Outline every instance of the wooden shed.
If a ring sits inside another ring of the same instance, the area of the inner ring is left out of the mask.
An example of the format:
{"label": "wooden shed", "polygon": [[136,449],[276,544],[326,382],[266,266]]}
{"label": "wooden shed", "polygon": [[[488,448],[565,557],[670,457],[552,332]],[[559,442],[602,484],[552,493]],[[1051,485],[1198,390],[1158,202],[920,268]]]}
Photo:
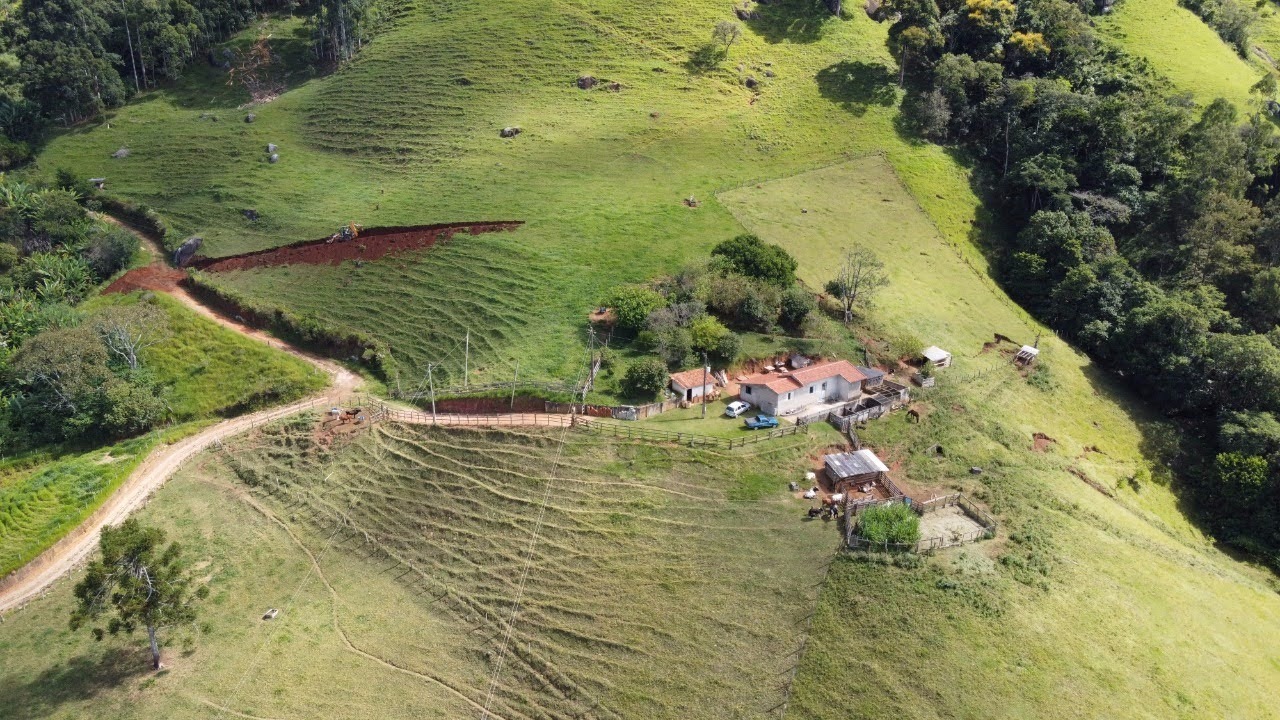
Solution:
{"label": "wooden shed", "polygon": [[871,450],[864,449],[849,453],[829,454],[823,457],[827,476],[835,492],[843,492],[848,486],[865,485],[881,481],[887,476],[888,468]]}

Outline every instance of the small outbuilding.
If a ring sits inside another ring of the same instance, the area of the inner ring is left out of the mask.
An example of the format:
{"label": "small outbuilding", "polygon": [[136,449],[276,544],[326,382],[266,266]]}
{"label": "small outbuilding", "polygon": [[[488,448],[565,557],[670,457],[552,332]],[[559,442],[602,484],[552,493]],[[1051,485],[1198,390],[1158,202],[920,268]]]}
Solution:
{"label": "small outbuilding", "polygon": [[884,481],[888,472],[888,467],[868,448],[849,453],[829,454],[824,457],[824,464],[828,478],[837,494],[850,486],[869,484]]}
{"label": "small outbuilding", "polygon": [[716,388],[715,378],[709,367],[696,369],[670,374],[669,388],[686,401],[692,401],[707,395],[713,394]]}
{"label": "small outbuilding", "polygon": [[861,366],[857,366],[858,371],[862,373],[865,377],[863,384],[863,389],[868,390],[878,388],[883,385],[887,375],[885,371],[875,368]]}
{"label": "small outbuilding", "polygon": [[931,346],[926,348],[922,352],[923,358],[937,368],[944,368],[950,366],[952,362],[952,354],[936,346]]}
{"label": "small outbuilding", "polygon": [[1030,346],[1023,345],[1015,356],[1014,362],[1023,366],[1027,366],[1031,364],[1037,359],[1039,352],[1038,348]]}

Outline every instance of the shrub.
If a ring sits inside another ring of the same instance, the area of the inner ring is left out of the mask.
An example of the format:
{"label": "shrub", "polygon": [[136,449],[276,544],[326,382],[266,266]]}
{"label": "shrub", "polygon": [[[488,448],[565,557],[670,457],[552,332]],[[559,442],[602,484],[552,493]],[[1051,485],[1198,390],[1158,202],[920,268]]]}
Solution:
{"label": "shrub", "polygon": [[705,315],[694,320],[690,326],[691,345],[693,349],[704,352],[712,352],[717,348],[722,338],[730,334],[728,329],[723,326],[716,318]]}
{"label": "shrub", "polygon": [[649,315],[656,310],[666,306],[666,299],[654,290],[642,286],[629,285],[616,288],[610,296],[606,304],[613,309],[619,326],[628,329],[637,330],[644,327]]}
{"label": "shrub", "polygon": [[18,263],[20,256],[17,249],[9,243],[0,243],[0,273],[6,273]]}
{"label": "shrub", "polygon": [[716,359],[726,364],[732,364],[740,354],[742,350],[742,341],[740,337],[733,333],[728,333],[721,337],[711,355]]}
{"label": "shrub", "polygon": [[779,246],[765,243],[757,235],[745,234],[720,243],[712,249],[711,255],[727,258],[739,273],[781,287],[788,287],[795,283],[795,271],[798,265],[797,261]]}
{"label": "shrub", "polygon": [[816,308],[816,303],[810,293],[799,287],[792,287],[782,294],[779,320],[783,327],[789,330],[795,331],[802,329],[806,320]]}
{"label": "shrub", "polygon": [[625,393],[630,397],[641,399],[652,399],[662,392],[668,381],[668,374],[666,366],[658,358],[646,357],[631,364],[626,371],[621,382],[621,386]]}
{"label": "shrub", "polygon": [[677,366],[684,365],[692,350],[692,339],[688,329],[677,327],[671,327],[657,333],[655,351],[670,366]]}
{"label": "shrub", "polygon": [[95,229],[90,239],[86,255],[87,260],[96,277],[102,281],[127,266],[139,247],[139,240],[134,234],[120,228],[99,226]]}
{"label": "shrub", "polygon": [[920,536],[919,525],[919,517],[907,504],[895,502],[870,508],[862,512],[858,517],[858,535],[872,542],[885,542],[901,544],[913,544],[919,541]]}

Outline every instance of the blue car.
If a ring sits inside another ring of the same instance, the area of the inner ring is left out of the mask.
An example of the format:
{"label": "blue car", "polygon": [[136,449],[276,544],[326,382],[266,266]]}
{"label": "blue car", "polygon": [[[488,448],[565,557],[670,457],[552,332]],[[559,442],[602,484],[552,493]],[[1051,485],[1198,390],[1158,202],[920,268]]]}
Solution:
{"label": "blue car", "polygon": [[746,427],[751,430],[776,428],[780,424],[776,417],[762,414],[745,420]]}

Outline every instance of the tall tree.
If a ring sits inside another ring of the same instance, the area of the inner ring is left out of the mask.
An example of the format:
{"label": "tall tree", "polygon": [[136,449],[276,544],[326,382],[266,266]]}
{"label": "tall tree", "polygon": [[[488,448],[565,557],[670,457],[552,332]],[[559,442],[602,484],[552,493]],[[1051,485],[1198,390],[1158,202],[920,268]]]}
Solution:
{"label": "tall tree", "polygon": [[[123,632],[129,635],[141,626],[147,632],[154,670],[162,668],[158,632],[166,627],[193,622],[196,617],[195,601],[208,595],[207,585],[196,586],[181,546],[175,542],[164,547],[165,533],[157,528],[145,527],[132,517],[119,526],[103,528],[99,541],[100,557],[89,564],[85,576],[73,589],[77,603],[70,620],[72,630],[108,617],[105,632],[113,635]],[[96,626],[93,630],[96,640],[104,638],[104,628]]]}
{"label": "tall tree", "polygon": [[841,301],[844,313],[844,322],[852,322],[854,307],[869,307],[872,303],[875,293],[890,283],[883,262],[870,250],[863,248],[846,250],[843,262],[836,277],[826,283],[825,289],[829,294]]}

